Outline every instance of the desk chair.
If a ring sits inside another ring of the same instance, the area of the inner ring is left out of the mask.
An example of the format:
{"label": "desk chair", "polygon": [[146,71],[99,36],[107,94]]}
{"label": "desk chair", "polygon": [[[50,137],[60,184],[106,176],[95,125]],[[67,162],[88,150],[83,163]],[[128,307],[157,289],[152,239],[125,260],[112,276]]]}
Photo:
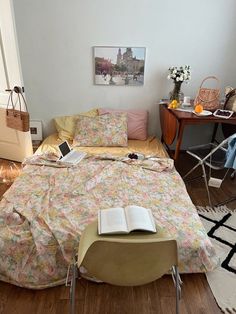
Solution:
{"label": "desk chair", "polygon": [[[209,189],[205,166],[208,166],[210,170],[209,173],[209,177],[211,177],[211,169],[218,170],[224,169],[224,167],[226,160],[227,145],[232,136],[230,136],[218,144],[212,143],[190,147],[187,151],[187,153],[197,160],[197,164],[182,178],[184,179],[191,174],[194,170],[200,166],[202,167],[203,176],[208,196],[209,204],[212,208],[212,203]],[[236,199],[236,196],[228,200],[217,205],[217,206],[225,204],[232,201]],[[227,174],[229,170],[228,168],[222,181],[223,181]],[[234,171],[232,175],[232,179],[234,176]]]}
{"label": "desk chair", "polygon": [[125,286],[132,286],[143,285],[153,281],[161,277],[172,269],[172,275],[176,289],[176,313],[179,314],[179,301],[181,289],[180,286],[180,280],[178,272],[178,264],[177,243],[175,239],[158,238],[158,234],[134,233],[127,235],[117,235],[99,236],[97,233],[97,220],[89,225],[84,231],[81,237],[79,246],[77,262],[73,264],[73,267],[70,294],[71,306],[70,313],[75,314],[75,290],[77,273],[82,269],[86,269],[86,277],[93,277],[103,282],[114,285]]}

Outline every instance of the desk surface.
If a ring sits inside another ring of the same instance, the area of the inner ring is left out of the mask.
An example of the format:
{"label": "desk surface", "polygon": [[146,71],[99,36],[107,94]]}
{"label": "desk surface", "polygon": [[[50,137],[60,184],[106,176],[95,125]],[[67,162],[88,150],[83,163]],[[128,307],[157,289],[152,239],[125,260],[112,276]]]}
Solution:
{"label": "desk surface", "polygon": [[160,117],[162,132],[162,140],[167,146],[172,144],[176,138],[177,130],[178,133],[175,151],[174,155],[174,159],[177,160],[179,153],[182,141],[183,132],[186,125],[194,125],[203,124],[214,123],[216,127],[214,129],[212,138],[214,138],[216,133],[218,123],[236,125],[236,112],[228,119],[223,118],[219,118],[212,115],[210,116],[198,116],[191,112],[186,112],[178,110],[172,109],[168,109],[168,104],[164,103],[160,104]]}
{"label": "desk surface", "polygon": [[179,111],[181,110],[167,109],[170,110],[172,114],[176,117],[177,120],[184,120],[182,119],[189,121],[191,120],[191,124],[192,123],[196,122],[198,124],[202,122],[206,123],[210,122],[217,123],[225,123],[236,124],[236,115],[234,112],[233,116],[228,119],[223,118],[219,118],[212,115],[210,116],[198,116],[195,114],[191,112]]}
{"label": "desk surface", "polygon": [[198,116],[195,114],[191,112],[186,112],[178,110],[172,109],[168,109],[167,105],[165,104],[163,105],[175,116],[177,120],[183,120],[191,121],[191,124],[200,124],[201,122],[206,123],[211,123],[209,122],[217,123],[221,123],[236,124],[236,113],[233,114],[229,119],[221,118],[216,117],[212,115],[208,116]]}

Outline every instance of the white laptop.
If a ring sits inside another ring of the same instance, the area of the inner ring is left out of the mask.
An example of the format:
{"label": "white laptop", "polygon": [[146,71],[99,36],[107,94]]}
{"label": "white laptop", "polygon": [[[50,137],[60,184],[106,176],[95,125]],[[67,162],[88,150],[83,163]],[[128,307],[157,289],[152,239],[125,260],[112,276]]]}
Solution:
{"label": "white laptop", "polygon": [[61,162],[71,164],[76,164],[80,162],[86,155],[86,153],[84,152],[80,152],[72,150],[67,141],[65,141],[58,145],[58,147],[61,153],[61,156],[59,160]]}

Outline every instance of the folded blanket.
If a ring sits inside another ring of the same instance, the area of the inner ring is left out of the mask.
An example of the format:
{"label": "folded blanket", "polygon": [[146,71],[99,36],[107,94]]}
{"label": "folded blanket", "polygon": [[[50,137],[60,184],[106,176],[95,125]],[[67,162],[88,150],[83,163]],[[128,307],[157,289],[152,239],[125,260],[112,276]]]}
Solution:
{"label": "folded blanket", "polygon": [[229,139],[227,154],[226,157],[227,157],[225,165],[226,168],[231,168],[236,169],[236,132],[233,136],[232,134],[230,141]]}

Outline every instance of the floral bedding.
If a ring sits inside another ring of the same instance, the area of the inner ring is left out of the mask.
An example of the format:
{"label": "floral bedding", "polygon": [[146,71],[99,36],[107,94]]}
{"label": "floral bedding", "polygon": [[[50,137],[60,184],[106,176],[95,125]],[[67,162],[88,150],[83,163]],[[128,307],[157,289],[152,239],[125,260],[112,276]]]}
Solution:
{"label": "floral bedding", "polygon": [[80,236],[86,226],[97,217],[97,210],[118,206],[124,207],[131,204],[135,204],[151,209],[157,224],[160,236],[177,238],[179,248],[179,267],[181,272],[205,272],[213,269],[217,262],[214,249],[199,218],[195,208],[188,195],[183,182],[173,165],[172,159],[164,158],[152,158],[141,161],[137,160],[130,161],[124,158],[98,157],[89,155],[76,166],[68,168],[51,167],[35,162],[35,157],[27,162],[22,174],[5,194],[0,204],[0,280],[24,287],[38,289],[49,287],[64,283],[68,266],[78,248]]}

